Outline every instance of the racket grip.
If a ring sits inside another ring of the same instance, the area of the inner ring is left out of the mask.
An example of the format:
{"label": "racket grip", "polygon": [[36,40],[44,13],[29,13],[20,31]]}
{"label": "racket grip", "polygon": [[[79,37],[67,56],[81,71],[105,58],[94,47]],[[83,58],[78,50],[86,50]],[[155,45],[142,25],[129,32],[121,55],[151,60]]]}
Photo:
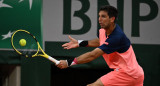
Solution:
{"label": "racket grip", "polygon": [[61,62],[57,60],[50,56],[49,55],[48,59],[53,62],[57,65]]}

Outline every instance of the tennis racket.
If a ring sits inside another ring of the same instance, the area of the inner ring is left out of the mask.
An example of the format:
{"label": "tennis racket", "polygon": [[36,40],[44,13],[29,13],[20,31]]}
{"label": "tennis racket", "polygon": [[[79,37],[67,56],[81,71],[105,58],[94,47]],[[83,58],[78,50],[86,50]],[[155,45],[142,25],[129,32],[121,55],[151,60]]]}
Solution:
{"label": "tennis racket", "polygon": [[[46,54],[41,47],[38,41],[35,37],[34,35],[33,35],[29,32],[25,30],[18,30],[16,31],[12,34],[11,40],[11,44],[14,50],[20,55],[27,57],[33,57],[40,56],[44,57],[53,62],[57,65],[61,62],[52,57]],[[19,43],[21,39],[25,39],[26,40],[26,44],[25,46],[21,46]]]}

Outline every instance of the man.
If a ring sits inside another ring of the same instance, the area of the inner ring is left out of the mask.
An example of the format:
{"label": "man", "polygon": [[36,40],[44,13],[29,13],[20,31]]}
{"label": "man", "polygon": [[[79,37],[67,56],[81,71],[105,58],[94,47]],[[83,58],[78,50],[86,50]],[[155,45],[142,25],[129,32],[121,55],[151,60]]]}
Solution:
{"label": "man", "polygon": [[58,67],[61,68],[66,68],[73,65],[86,63],[91,61],[102,55],[104,58],[109,67],[114,70],[105,75],[101,77],[96,81],[95,82],[88,85],[86,86],[143,86],[144,74],[143,70],[138,63],[131,44],[129,39],[126,36],[119,26],[119,25],[115,23],[117,18],[118,13],[117,9],[111,6],[103,6],[100,8],[99,15],[99,23],[101,27],[101,28],[99,31],[99,38],[93,40],[85,41],[81,40],[77,40],[69,36],[71,42],[63,44],[62,47],[64,47],[64,49],[68,49],[80,47],[86,47],[84,46],[91,47],[97,47],[92,51],[81,55],[73,60],[60,60],[60,64],[56,66]]}

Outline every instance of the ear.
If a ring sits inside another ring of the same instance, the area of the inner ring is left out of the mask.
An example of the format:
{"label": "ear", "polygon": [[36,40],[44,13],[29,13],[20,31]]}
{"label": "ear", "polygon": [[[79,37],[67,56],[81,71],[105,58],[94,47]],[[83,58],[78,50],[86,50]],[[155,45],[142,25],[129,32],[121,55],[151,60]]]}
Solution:
{"label": "ear", "polygon": [[110,21],[114,23],[115,19],[115,17],[111,17],[110,20]]}

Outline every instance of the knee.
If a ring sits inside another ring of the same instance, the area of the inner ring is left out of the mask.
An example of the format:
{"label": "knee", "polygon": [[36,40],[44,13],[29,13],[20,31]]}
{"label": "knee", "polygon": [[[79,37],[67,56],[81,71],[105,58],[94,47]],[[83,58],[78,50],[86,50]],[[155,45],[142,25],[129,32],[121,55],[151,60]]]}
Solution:
{"label": "knee", "polygon": [[91,83],[93,84],[89,84],[86,86],[104,86],[102,84],[96,83]]}
{"label": "knee", "polygon": [[94,86],[92,84],[88,84],[87,86]]}
{"label": "knee", "polygon": [[99,78],[96,82],[86,85],[88,86],[103,86],[103,85],[100,79]]}

